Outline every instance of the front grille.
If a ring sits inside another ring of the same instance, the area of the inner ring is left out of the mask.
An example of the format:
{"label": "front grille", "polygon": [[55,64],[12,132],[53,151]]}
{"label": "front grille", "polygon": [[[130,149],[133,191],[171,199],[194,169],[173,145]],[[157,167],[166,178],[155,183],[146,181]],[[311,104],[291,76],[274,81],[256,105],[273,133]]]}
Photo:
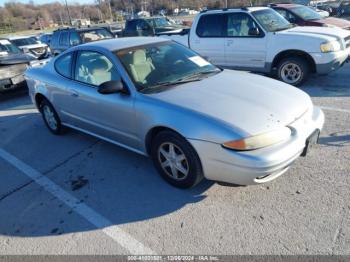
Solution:
{"label": "front grille", "polygon": [[46,49],[45,47],[40,47],[38,48],[34,48],[31,50],[37,54],[41,54],[45,53]]}
{"label": "front grille", "polygon": [[1,66],[0,69],[0,79],[4,79],[11,78],[18,75],[23,74],[23,73],[27,68],[27,64],[15,64],[17,65]]}

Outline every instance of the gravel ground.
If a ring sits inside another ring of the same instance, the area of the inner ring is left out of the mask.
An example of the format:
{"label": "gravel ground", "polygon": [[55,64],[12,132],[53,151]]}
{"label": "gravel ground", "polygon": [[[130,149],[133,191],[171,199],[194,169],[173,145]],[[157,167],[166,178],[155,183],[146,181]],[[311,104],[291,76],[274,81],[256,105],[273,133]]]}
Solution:
{"label": "gravel ground", "polygon": [[46,129],[40,116],[30,104],[29,98],[22,94],[9,94],[0,98],[0,150],[9,154],[6,160],[0,156],[0,173],[2,181],[0,185],[0,254],[119,254],[142,253],[169,254],[350,254],[350,72],[350,64],[328,76],[314,77],[302,88],[311,95],[315,104],[323,108],[326,116],[326,123],[319,142],[306,158],[300,158],[285,175],[270,183],[257,186],[240,187],[205,181],[195,188],[188,190],[175,189],[167,184],[159,177],[148,159],[110,144],[75,131],[69,131],[65,136],[54,136]]}

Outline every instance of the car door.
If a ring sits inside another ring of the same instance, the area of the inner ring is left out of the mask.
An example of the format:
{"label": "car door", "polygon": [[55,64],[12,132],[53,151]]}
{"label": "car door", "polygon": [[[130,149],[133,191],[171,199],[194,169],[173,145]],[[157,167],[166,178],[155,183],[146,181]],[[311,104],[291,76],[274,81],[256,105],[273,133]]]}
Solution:
{"label": "car door", "polygon": [[200,17],[198,23],[196,27],[196,32],[191,33],[191,40],[190,47],[212,63],[220,66],[225,65],[225,53],[224,20],[224,14],[205,14]]}
{"label": "car door", "polygon": [[226,24],[227,22],[226,31],[225,46],[226,62],[226,66],[241,69],[261,71],[265,69],[267,39],[263,31],[253,18],[249,14],[241,12],[236,12],[226,14]]}
{"label": "car door", "polygon": [[130,94],[123,93],[105,94],[100,94],[97,90],[99,85],[108,81],[123,81],[117,69],[110,60],[105,55],[95,51],[80,51],[76,54],[74,70],[74,78],[67,90],[67,100],[65,104],[65,113],[73,119],[72,124],[77,127],[83,130],[113,141],[136,149],[140,146],[139,140],[136,135],[135,126],[134,97]]}

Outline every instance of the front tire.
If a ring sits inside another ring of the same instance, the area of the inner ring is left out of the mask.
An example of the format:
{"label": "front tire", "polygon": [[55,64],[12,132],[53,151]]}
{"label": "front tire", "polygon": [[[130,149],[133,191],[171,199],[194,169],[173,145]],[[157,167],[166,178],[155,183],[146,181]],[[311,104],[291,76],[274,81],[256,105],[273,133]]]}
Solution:
{"label": "front tire", "polygon": [[194,186],[200,182],[203,178],[203,173],[200,160],[195,150],[187,140],[174,132],[170,131],[161,131],[153,140],[151,154],[153,162],[157,170],[164,180],[165,180],[172,185],[179,188],[189,188]]}
{"label": "front tire", "polygon": [[64,130],[63,125],[62,127],[61,121],[59,117],[54,108],[48,100],[45,99],[44,98],[40,104],[40,111],[42,115],[44,121],[47,127],[53,134],[58,135],[62,134]]}
{"label": "front tire", "polygon": [[289,58],[285,58],[280,61],[277,66],[277,76],[279,80],[284,82],[295,86],[299,86],[306,81],[309,75],[310,70],[309,65],[305,59],[298,57],[291,57]]}

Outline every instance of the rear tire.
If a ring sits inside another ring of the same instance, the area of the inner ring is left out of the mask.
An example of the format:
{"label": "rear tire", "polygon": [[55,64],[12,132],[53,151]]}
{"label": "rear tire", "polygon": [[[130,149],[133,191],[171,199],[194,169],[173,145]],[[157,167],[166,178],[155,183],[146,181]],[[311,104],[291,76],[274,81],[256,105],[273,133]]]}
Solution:
{"label": "rear tire", "polygon": [[307,61],[304,59],[300,57],[288,57],[290,58],[285,58],[280,61],[277,66],[277,77],[279,80],[284,82],[295,86],[299,86],[306,81],[309,76],[310,71],[310,67]]}
{"label": "rear tire", "polygon": [[201,163],[197,153],[195,150],[187,140],[174,132],[170,131],[162,131],[153,139],[151,151],[152,160],[157,170],[164,180],[165,180],[172,185],[179,188],[189,188],[198,184],[203,178],[203,173]]}
{"label": "rear tire", "polygon": [[62,134],[64,130],[64,128],[61,123],[61,121],[57,113],[54,108],[51,104],[47,99],[43,99],[40,104],[40,111],[42,115],[44,121],[47,127],[53,134],[58,135]]}

